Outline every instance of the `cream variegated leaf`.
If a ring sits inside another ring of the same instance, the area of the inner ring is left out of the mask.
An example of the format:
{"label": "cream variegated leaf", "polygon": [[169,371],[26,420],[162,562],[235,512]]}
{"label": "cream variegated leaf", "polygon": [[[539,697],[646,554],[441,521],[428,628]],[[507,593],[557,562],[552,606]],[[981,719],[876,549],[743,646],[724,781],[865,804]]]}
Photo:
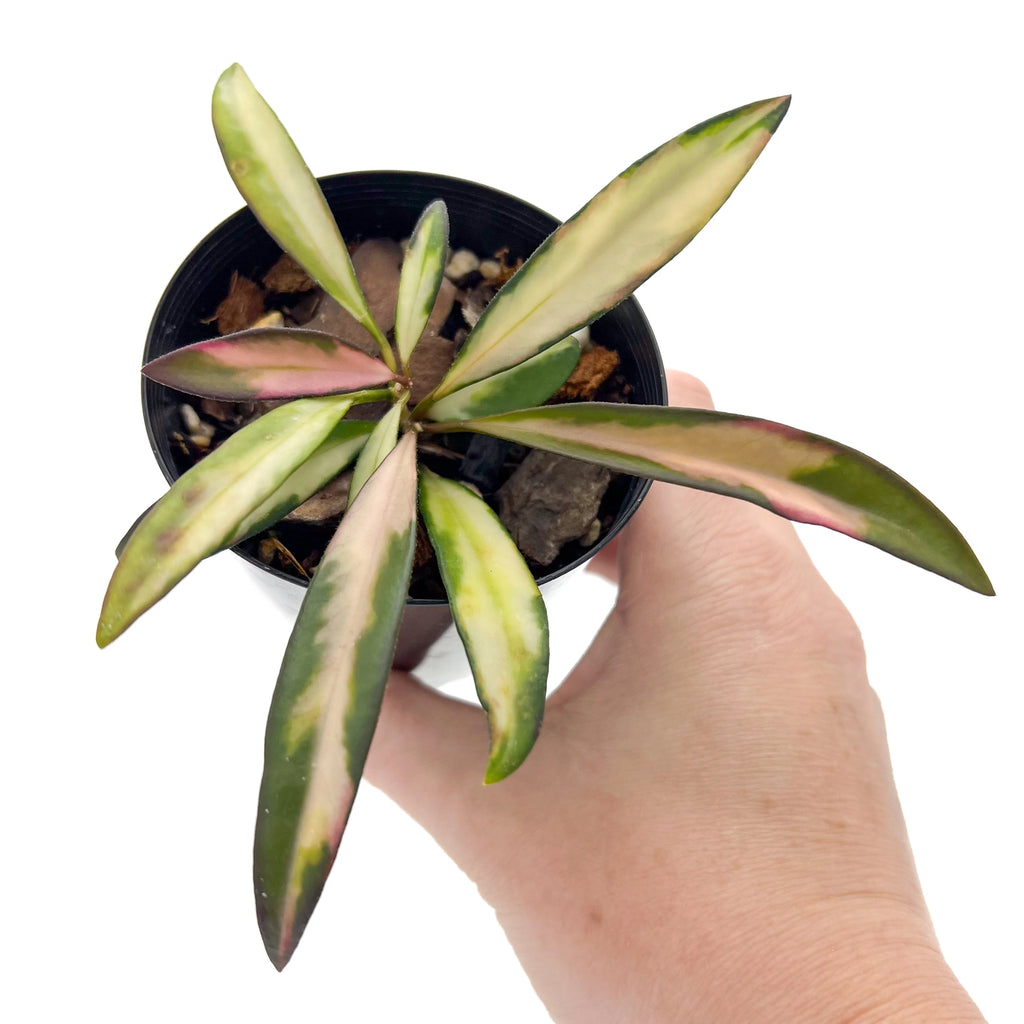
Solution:
{"label": "cream variegated leaf", "polygon": [[420,508],[437,559],[453,618],[466,649],[480,700],[487,713],[492,743],[484,783],[498,782],[519,767],[534,745],[543,717],[549,656],[547,616],[537,584],[518,549],[498,519],[485,502],[466,487],[421,468],[420,475]]}
{"label": "cream variegated leaf", "polygon": [[174,586],[206,556],[221,549],[243,523],[322,443],[353,403],[348,395],[296,400],[271,411],[234,434],[182,476],[138,524],[127,541],[109,585],[97,629],[97,642],[101,647],[109,643]]}
{"label": "cream variegated leaf", "polygon": [[789,96],[753,103],[721,115],[688,130],[629,167],[542,244],[485,309],[448,374],[431,398],[436,399],[524,360],[612,308],[678,252],[698,233],[736,187],[768,142],[789,107]]}
{"label": "cream variegated leaf", "polygon": [[353,472],[349,495],[349,503],[353,501],[368,480],[394,448],[397,442],[400,422],[408,396],[407,391],[377,423],[362,449]]}
{"label": "cream variegated leaf", "polygon": [[323,557],[306,595],[285,654],[269,715],[254,848],[254,882],[258,921],[269,957],[280,971],[290,958],[315,907],[335,857],[358,786],[380,708],[408,589],[415,538],[416,481],[414,433],[406,434],[351,505]]}
{"label": "cream variegated leaf", "polygon": [[[321,444],[274,492],[249,514],[221,544],[221,548],[229,548],[273,525],[329,483],[357,457],[373,427],[373,422],[359,420],[347,421],[342,420]],[[115,552],[119,559],[135,530],[154,506],[150,506],[137,520],[117,545]]]}
{"label": "cream variegated leaf", "polygon": [[358,456],[374,427],[373,422],[361,420],[342,420],[315,451],[259,506],[241,522],[234,534],[225,542],[224,547],[229,547],[273,525],[323,488],[348,466]]}
{"label": "cream variegated leaf", "polygon": [[412,234],[401,272],[396,306],[395,337],[401,366],[408,367],[411,355],[430,317],[443,279],[448,247],[448,216],[446,204],[438,199],[425,209]]}
{"label": "cream variegated leaf", "polygon": [[347,311],[372,334],[380,347],[382,357],[391,369],[395,368],[389,344],[374,321],[354,273],[348,250],[319,186],[283,125],[238,64],[234,64],[222,74],[215,88],[212,103],[213,123],[228,171],[253,213],[277,242]]}

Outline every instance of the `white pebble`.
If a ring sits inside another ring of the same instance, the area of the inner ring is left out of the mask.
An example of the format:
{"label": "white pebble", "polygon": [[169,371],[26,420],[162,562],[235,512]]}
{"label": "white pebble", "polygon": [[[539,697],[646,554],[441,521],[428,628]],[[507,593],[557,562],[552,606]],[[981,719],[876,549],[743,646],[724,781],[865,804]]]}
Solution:
{"label": "white pebble", "polygon": [[478,269],[484,279],[491,280],[497,278],[501,273],[501,264],[496,260],[488,259],[480,262]]}
{"label": "white pebble", "polygon": [[278,328],[284,326],[284,321],[283,314],[278,310],[271,310],[259,318],[251,325],[251,329],[262,328]]}
{"label": "white pebble", "polygon": [[179,412],[186,432],[190,434],[199,430],[201,423],[200,418],[192,406],[186,403],[180,405]]}
{"label": "white pebble", "polygon": [[451,256],[445,270],[445,275],[452,280],[458,280],[479,267],[480,262],[475,253],[467,249],[458,249]]}

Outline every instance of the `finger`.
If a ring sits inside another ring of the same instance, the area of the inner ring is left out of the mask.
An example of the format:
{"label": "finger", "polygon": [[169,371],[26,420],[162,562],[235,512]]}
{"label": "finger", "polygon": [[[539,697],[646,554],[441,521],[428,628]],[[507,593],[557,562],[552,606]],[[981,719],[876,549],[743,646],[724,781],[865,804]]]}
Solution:
{"label": "finger", "polygon": [[[460,834],[468,806],[481,802],[483,771],[488,759],[489,737],[486,719],[480,708],[454,700],[423,686],[407,673],[395,671],[391,674],[365,769],[366,780],[383,791],[457,856],[450,844]],[[670,397],[677,404],[708,407],[711,399],[701,382],[686,374],[669,374]],[[614,541],[592,560],[593,570],[614,580],[617,574],[618,542]]]}
{"label": "finger", "polygon": [[487,722],[480,708],[445,696],[424,686],[408,673],[395,671],[391,674],[364,773],[370,783],[384,792],[424,827],[440,839],[452,831],[452,819],[460,817],[460,808],[467,795],[481,789],[489,748]]}
{"label": "finger", "polygon": [[[605,676],[624,645],[638,629],[647,636],[685,631],[696,636],[709,634],[709,618],[747,602],[752,612],[768,603],[791,607],[794,588],[819,595],[822,601],[831,598],[790,523],[753,504],[722,495],[664,483],[655,483],[638,511],[614,544],[617,561],[613,570],[609,553],[594,567],[598,573],[620,584],[615,610],[573,672],[554,695],[555,705],[567,704]],[[712,397],[701,381],[685,373],[669,372],[669,398],[675,407],[712,408]]]}
{"label": "finger", "polygon": [[[692,579],[705,578],[713,568],[734,571],[776,556],[810,562],[790,523],[763,508],[735,498],[683,486],[655,483],[633,520],[624,531],[617,551],[621,601],[631,602],[643,594],[672,597],[690,588]],[[706,386],[694,376],[676,371],[667,373],[670,401],[673,406],[712,409],[714,404]]]}
{"label": "finger", "polygon": [[714,409],[714,403],[710,392],[705,384],[695,376],[678,370],[667,370],[666,375],[670,405],[685,408]]}
{"label": "finger", "polygon": [[585,565],[585,570],[614,583],[618,583],[618,538],[616,537],[599,550]]}
{"label": "finger", "polygon": [[[713,403],[707,387],[697,378],[681,371],[669,370],[666,374],[670,405],[691,408],[713,408]],[[586,570],[617,584],[619,580],[619,540],[617,536],[597,552],[586,564]]]}
{"label": "finger", "polygon": [[[550,706],[557,707],[572,700],[604,672],[619,643],[617,625],[614,619],[602,628],[573,671],[553,694],[549,702]],[[668,370],[666,374],[670,404],[677,407],[713,409],[713,401],[707,386],[693,375],[675,370]],[[621,538],[627,536],[634,528],[635,518],[624,529],[622,534],[611,541],[587,563],[586,569],[618,585],[623,556]],[[669,485],[655,484],[637,515],[643,518],[647,504],[660,499],[659,490],[675,491],[680,489]],[[676,514],[674,504],[669,513],[669,519],[673,520]]]}

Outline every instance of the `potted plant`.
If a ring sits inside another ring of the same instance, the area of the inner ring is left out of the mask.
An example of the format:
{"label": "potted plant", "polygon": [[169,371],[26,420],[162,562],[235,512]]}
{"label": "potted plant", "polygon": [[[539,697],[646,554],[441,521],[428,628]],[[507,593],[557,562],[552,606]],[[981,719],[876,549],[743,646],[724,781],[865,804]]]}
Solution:
{"label": "potted plant", "polygon": [[[250,207],[272,236],[373,339],[374,358],[325,333],[275,326],[257,327],[167,353],[144,368],[151,380],[217,401],[284,400],[189,469],[139,523],[123,549],[106,595],[96,636],[101,647],[114,639],[203,558],[254,534],[305,500],[351,462],[355,465],[348,509],[314,573],[286,651],[270,711],[256,831],[254,877],[259,922],[268,954],[279,969],[287,963],[311,914],[336,854],[373,733],[408,591],[419,516],[425,526],[489,723],[492,743],[483,781],[495,784],[519,767],[537,739],[543,714],[548,652],[546,616],[534,576],[490,507],[473,490],[416,459],[445,435],[481,434],[637,475],[733,495],[789,517],[847,533],[985,594],[993,592],[985,572],[956,528],[912,486],[871,459],[825,438],[754,418],[701,410],[596,402],[547,404],[581,358],[577,331],[616,304],[685,245],[719,208],[768,142],[788,108],[788,96],[754,103],[701,123],[632,165],[543,243],[488,304],[440,381],[415,399],[411,363],[439,289],[447,252],[448,218],[443,202],[430,203],[412,229],[402,265],[392,338],[377,325],[359,288],[347,250],[316,182],[273,113],[236,64],[222,75],[214,94],[214,123],[228,169]],[[383,413],[375,423],[345,418],[350,409],[380,403]]]}
{"label": "potted plant", "polygon": [[[487,186],[442,175],[402,171],[374,171],[337,174],[316,179],[346,240],[405,237],[425,206],[439,198],[445,202],[451,223],[450,249],[461,252],[492,253],[500,250],[509,265],[526,258],[559,224],[555,218],[521,200]],[[281,251],[248,208],[242,208],[211,232],[191,253],[168,284],[154,314],[143,355],[147,362],[211,335],[210,319],[231,289],[231,280],[240,272],[249,280],[262,280],[281,257]],[[617,369],[630,388],[630,401],[639,404],[667,404],[667,395],[660,355],[649,325],[635,298],[626,299],[589,328],[594,342],[614,352],[619,361]],[[172,483],[196,461],[182,442],[181,404],[196,399],[144,377],[143,412],[151,447],[168,483]],[[602,530],[596,544],[567,544],[535,573],[540,587],[575,568],[611,540],[637,507],[651,484],[646,478],[616,476],[601,503]],[[407,669],[416,665],[431,642],[452,622],[439,584],[428,589],[413,582],[403,619],[393,664]],[[283,559],[268,563],[260,557],[259,534],[233,549],[257,569],[263,583],[292,615],[298,610],[306,579]],[[315,531],[318,544],[325,544],[329,531],[300,525],[289,528],[300,545]],[[458,289],[448,286],[456,299],[466,291],[463,276]],[[447,320],[458,322],[461,314],[452,311]],[[488,285],[478,272],[470,279]]]}

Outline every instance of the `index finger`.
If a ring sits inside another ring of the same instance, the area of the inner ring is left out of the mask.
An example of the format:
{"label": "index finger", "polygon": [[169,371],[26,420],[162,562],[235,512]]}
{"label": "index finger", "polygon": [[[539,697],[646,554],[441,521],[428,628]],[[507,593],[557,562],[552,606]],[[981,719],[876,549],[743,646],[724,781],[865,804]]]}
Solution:
{"label": "index finger", "polygon": [[[707,386],[695,376],[676,370],[668,370],[666,374],[669,394],[669,401],[672,406],[690,408],[713,409],[714,403]],[[619,563],[620,553],[620,538],[616,537],[599,551],[586,565],[586,570],[617,584],[620,577]]]}
{"label": "index finger", "polygon": [[[678,597],[694,589],[694,580],[700,579],[703,589],[722,581],[732,584],[753,569],[758,577],[788,568],[814,572],[810,559],[790,523],[762,507],[728,496],[667,483],[655,483],[637,514],[620,536],[591,562],[592,570],[620,584],[620,603]],[[710,392],[698,378],[676,371],[668,372],[670,403],[677,407],[713,409]]]}

